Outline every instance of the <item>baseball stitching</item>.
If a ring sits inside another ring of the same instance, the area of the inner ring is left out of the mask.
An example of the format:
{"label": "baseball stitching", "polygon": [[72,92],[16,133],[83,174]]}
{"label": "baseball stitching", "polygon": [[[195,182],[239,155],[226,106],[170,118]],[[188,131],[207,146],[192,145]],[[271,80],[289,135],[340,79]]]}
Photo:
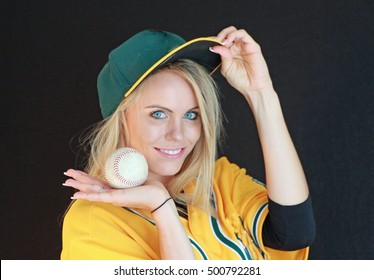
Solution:
{"label": "baseball stitching", "polygon": [[116,158],[113,164],[114,173],[114,177],[120,182],[126,186],[131,187],[137,186],[143,183],[145,181],[141,179],[137,180],[129,180],[121,176],[119,169],[119,163],[123,157],[124,157],[129,154],[137,154],[138,152],[134,150],[130,149],[125,149],[127,150],[122,151]]}

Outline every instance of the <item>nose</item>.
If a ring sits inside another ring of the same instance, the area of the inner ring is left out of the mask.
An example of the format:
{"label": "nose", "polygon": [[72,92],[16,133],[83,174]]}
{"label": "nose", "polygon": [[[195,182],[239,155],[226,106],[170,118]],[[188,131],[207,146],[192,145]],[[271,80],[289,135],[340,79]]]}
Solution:
{"label": "nose", "polygon": [[171,119],[168,124],[166,133],[165,138],[170,141],[179,141],[183,140],[184,135],[183,122],[182,120],[175,119]]}

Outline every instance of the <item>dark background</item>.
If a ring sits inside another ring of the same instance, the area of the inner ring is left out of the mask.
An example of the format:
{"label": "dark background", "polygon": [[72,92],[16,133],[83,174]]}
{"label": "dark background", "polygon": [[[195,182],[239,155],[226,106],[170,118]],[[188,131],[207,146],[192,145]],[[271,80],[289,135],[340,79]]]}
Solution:
{"label": "dark background", "polygon": [[[1,154],[0,158],[1,218],[1,259],[58,259],[61,248],[61,218],[70,201],[71,190],[60,185],[65,179],[63,172],[70,167],[82,167],[82,153],[78,154],[78,136],[83,130],[101,119],[96,92],[96,77],[111,50],[132,35],[146,28],[159,28],[177,33],[186,39],[214,35],[223,28],[230,25],[246,29],[261,45],[283,107],[284,114],[307,175],[313,200],[317,225],[317,235],[310,252],[310,259],[374,259],[373,223],[374,149],[373,145],[374,43],[374,1],[347,0],[341,1],[310,0],[272,1],[237,0],[233,1],[143,1],[108,1],[92,0],[46,1],[2,0],[1,11],[2,30],[1,43]],[[230,88],[221,76],[216,74],[224,97],[222,101],[227,120],[226,127],[228,136],[221,151],[259,180],[265,181],[261,151],[253,118],[244,99]]]}

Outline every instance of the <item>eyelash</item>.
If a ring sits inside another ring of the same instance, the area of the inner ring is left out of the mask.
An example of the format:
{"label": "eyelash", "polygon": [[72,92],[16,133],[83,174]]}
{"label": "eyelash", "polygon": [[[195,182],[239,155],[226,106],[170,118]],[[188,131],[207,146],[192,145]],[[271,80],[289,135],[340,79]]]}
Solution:
{"label": "eyelash", "polygon": [[161,119],[166,117],[159,118],[161,117],[156,117],[155,114],[157,113],[161,113],[166,116],[166,115],[163,111],[159,110],[157,110],[152,112],[151,112],[150,116],[155,119]]}
{"label": "eyelash", "polygon": [[[162,119],[166,117],[166,114],[161,110],[156,110],[152,112],[151,111],[150,115],[152,118],[157,119]],[[187,119],[190,120],[196,120],[198,118],[199,114],[198,112],[194,111],[190,111],[188,112],[183,116]],[[190,118],[186,118],[187,113],[188,114],[194,114],[194,117]],[[156,117],[157,112],[158,113],[160,113],[164,115],[163,117]]]}
{"label": "eyelash", "polygon": [[199,115],[198,112],[194,111],[190,111],[186,113],[185,116],[188,114],[194,114],[195,116],[194,117],[190,119],[190,118],[187,119],[192,120],[196,120],[197,119]]}

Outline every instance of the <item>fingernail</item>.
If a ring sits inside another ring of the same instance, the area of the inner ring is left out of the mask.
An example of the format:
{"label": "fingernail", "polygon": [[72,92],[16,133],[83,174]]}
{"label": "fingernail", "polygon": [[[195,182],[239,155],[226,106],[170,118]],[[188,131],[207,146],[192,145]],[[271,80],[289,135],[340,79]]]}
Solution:
{"label": "fingernail", "polygon": [[63,173],[65,176],[69,176],[67,172],[63,172]]}
{"label": "fingernail", "polygon": [[69,197],[73,200],[75,200],[77,199],[73,197]]}
{"label": "fingernail", "polygon": [[214,51],[212,47],[209,47],[209,50],[214,53],[217,53],[215,50]]}
{"label": "fingernail", "polygon": [[62,183],[63,186],[70,186],[66,183]]}

